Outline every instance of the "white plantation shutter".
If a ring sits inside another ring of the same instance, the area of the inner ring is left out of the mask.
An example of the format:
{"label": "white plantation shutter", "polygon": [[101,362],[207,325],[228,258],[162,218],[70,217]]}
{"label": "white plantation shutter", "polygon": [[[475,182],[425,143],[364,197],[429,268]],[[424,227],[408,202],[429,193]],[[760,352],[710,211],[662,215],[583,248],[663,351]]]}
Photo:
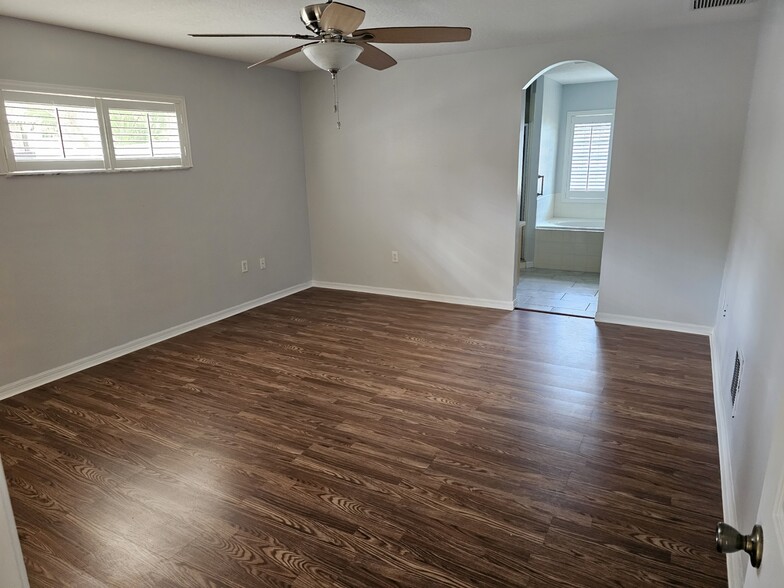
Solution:
{"label": "white plantation shutter", "polygon": [[571,113],[569,117],[569,127],[571,134],[571,146],[568,167],[568,188],[569,196],[573,198],[606,198],[607,185],[610,163],[613,122],[613,117],[612,113],[590,114]]}
{"label": "white plantation shutter", "polygon": [[4,173],[4,159],[7,164],[7,172],[13,174],[102,171],[141,169],[181,168],[191,167],[184,101],[178,97],[164,97],[55,86],[47,86],[0,80],[0,141],[5,157],[0,156],[0,174]]}
{"label": "white plantation shutter", "polygon": [[605,191],[606,185],[610,148],[611,122],[604,123],[577,123],[574,127],[573,145],[570,178],[570,191]]}
{"label": "white plantation shutter", "polygon": [[178,166],[182,165],[182,148],[180,135],[178,114],[174,103],[153,103],[106,100],[112,146],[117,167],[136,167],[150,160],[154,161],[159,166],[167,165]]}
{"label": "white plantation shutter", "polygon": [[105,165],[98,110],[94,98],[74,96],[6,91],[2,93],[9,142],[7,146],[15,164],[15,170],[28,171],[54,169],[103,169]]}

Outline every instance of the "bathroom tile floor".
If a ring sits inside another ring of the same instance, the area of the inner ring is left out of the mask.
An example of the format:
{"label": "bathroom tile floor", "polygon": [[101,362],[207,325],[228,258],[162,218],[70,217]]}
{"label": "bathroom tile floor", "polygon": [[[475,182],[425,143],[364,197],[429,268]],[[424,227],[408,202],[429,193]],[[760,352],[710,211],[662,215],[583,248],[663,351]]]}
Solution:
{"label": "bathroom tile floor", "polygon": [[530,268],[520,271],[520,279],[516,292],[515,307],[520,309],[594,318],[597,310],[599,283],[599,273]]}

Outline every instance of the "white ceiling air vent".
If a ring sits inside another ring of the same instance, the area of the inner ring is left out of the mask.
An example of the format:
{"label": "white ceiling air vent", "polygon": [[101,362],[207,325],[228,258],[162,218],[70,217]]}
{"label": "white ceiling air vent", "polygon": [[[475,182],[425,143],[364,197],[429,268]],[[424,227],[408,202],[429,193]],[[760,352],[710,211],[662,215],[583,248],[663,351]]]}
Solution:
{"label": "white ceiling air vent", "polygon": [[756,1],[754,0],[692,0],[692,9],[696,10],[743,4],[747,4]]}

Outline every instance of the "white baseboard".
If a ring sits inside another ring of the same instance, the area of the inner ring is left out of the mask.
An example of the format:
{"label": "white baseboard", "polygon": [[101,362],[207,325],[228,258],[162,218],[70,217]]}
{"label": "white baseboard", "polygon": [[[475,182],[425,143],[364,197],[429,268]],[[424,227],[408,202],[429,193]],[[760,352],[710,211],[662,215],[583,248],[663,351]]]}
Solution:
{"label": "white baseboard", "polygon": [[100,352],[92,355],[0,387],[0,400],[7,398],[83,370],[196,329],[219,321],[307,289],[311,287],[311,283],[307,282],[262,297],[158,332]]}
{"label": "white baseboard", "polygon": [[321,288],[390,296],[404,298],[463,305],[504,310],[514,311],[514,300],[504,301],[462,297],[424,292],[366,286],[318,281],[313,281],[311,286]]}
{"label": "white baseboard", "polygon": [[[723,514],[723,521],[736,527],[738,526],[732,471],[729,433],[726,428],[728,423],[726,407],[721,388],[721,363],[713,334],[710,337],[710,345],[714,400],[719,452]],[[730,554],[727,559],[728,588],[742,588],[744,581],[744,568],[741,554]]]}
{"label": "white baseboard", "polygon": [[681,323],[621,315],[610,314],[606,313],[597,313],[595,320],[600,323],[616,324],[630,326],[695,334],[710,336],[713,331],[713,327],[686,323]]}

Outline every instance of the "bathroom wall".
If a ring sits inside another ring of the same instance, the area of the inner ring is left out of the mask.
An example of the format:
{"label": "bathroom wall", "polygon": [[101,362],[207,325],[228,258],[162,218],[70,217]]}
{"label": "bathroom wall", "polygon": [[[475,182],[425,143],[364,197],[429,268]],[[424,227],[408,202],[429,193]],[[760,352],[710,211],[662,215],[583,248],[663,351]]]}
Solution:
{"label": "bathroom wall", "polygon": [[[537,205],[537,226],[546,218],[554,217],[571,218],[605,218],[606,202],[575,202],[564,199],[566,180],[563,168],[566,155],[567,135],[568,129],[566,124],[568,113],[576,111],[614,109],[616,102],[617,82],[582,83],[562,85],[545,76],[540,157],[540,173],[550,180],[545,182],[545,190]],[[600,272],[603,238],[603,232],[536,228],[534,266],[540,268],[595,272]]]}
{"label": "bathroom wall", "polygon": [[566,122],[568,113],[578,111],[615,109],[618,83],[617,81],[564,85],[560,113],[560,124],[558,155],[558,173],[556,177],[555,190],[557,194],[554,204],[554,216],[569,218],[605,218],[607,202],[576,202],[565,199],[564,195],[566,191],[566,177],[563,167],[565,163],[568,130]]}

